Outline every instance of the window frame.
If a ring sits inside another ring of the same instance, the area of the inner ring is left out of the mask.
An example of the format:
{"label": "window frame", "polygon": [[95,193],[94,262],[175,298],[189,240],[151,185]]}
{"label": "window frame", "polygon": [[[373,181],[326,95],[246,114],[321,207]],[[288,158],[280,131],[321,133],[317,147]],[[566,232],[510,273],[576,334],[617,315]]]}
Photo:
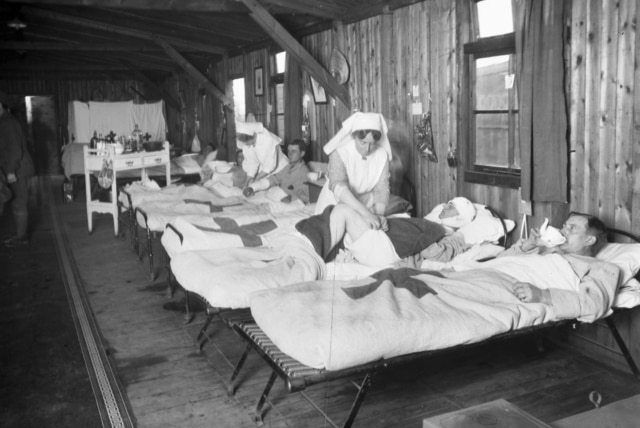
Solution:
{"label": "window frame", "polygon": [[[518,107],[510,97],[508,110],[475,110],[475,94],[474,90],[475,78],[475,60],[494,56],[511,55],[515,58],[516,50],[515,31],[501,35],[482,38],[463,44],[464,72],[463,91],[466,102],[462,102],[463,139],[467,142],[464,166],[464,181],[468,183],[476,183],[518,189],[521,183],[520,179],[521,173],[521,168],[491,166],[476,163],[475,116],[479,113],[504,113],[508,114],[509,132],[508,160],[513,164],[515,153],[515,145],[518,140],[515,134],[515,116],[519,111]],[[477,20],[476,14],[472,14],[474,20]]]}

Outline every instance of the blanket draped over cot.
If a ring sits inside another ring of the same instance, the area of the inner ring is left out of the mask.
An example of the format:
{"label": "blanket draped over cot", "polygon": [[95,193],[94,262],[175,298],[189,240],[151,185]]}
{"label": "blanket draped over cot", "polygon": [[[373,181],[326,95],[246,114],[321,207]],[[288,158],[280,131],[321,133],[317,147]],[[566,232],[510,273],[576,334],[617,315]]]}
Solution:
{"label": "blanket draped over cot", "polygon": [[276,288],[285,285],[309,281],[324,277],[324,264],[311,245],[303,236],[295,234],[285,234],[274,237],[270,247],[244,248],[232,248],[212,250],[181,252],[171,259],[171,268],[178,282],[187,290],[203,297],[212,306],[226,308],[245,308],[249,306],[249,295],[255,291]]}
{"label": "blanket draped over cot", "polygon": [[[380,275],[355,281],[316,281],[252,293],[250,301],[251,312],[258,325],[284,353],[308,366],[337,370],[377,360],[416,352],[439,349],[480,341],[500,333],[557,320],[577,318],[589,322],[605,315],[611,306],[618,283],[619,270],[616,266],[590,258],[575,256],[547,255],[549,256],[502,257],[462,271],[420,272],[412,271],[394,275]],[[518,281],[528,282],[551,291],[553,304],[522,303],[513,294],[513,284]]]}
{"label": "blanket draped over cot", "polygon": [[223,211],[206,215],[188,215],[175,218],[170,223],[182,236],[177,236],[172,229],[166,229],[161,238],[162,244],[170,258],[176,257],[178,253],[190,251],[245,247],[273,246],[272,240],[277,236],[292,233],[297,222],[313,214],[313,207],[306,207],[301,209],[276,215],[269,213],[257,213],[245,214],[241,212]]}

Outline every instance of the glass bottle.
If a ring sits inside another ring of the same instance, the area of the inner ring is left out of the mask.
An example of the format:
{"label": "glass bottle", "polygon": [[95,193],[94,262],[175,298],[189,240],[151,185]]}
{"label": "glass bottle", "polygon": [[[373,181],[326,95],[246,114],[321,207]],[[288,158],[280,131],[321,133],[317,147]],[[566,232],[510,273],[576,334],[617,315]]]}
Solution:
{"label": "glass bottle", "polygon": [[90,149],[96,149],[97,147],[97,140],[98,142],[97,132],[98,131],[94,130],[93,136],[90,140]]}

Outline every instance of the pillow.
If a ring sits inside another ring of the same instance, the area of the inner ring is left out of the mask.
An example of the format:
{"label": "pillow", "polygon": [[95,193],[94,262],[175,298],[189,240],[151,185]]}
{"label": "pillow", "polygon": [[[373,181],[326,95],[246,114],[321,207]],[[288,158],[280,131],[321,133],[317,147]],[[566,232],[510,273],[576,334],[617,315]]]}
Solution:
{"label": "pillow", "polygon": [[473,205],[475,206],[476,210],[476,216],[486,216],[493,217],[493,215],[485,205],[474,203]]}
{"label": "pillow", "polygon": [[618,266],[621,270],[622,280],[621,284],[625,284],[637,274],[640,269],[640,243],[609,243],[597,253],[596,258],[612,263]]}
{"label": "pillow", "polygon": [[635,278],[631,278],[627,283],[619,287],[614,299],[613,305],[612,306],[616,308],[632,308],[636,306],[640,305],[640,283]]}
{"label": "pillow", "polygon": [[[460,228],[457,232],[462,234],[466,244],[471,245],[479,244],[485,242],[495,242],[504,236],[504,230],[501,222],[498,218],[491,216],[480,215],[470,223]],[[505,219],[505,224],[508,233],[515,227],[515,223],[511,220]]]}
{"label": "pillow", "polygon": [[409,212],[412,208],[412,204],[408,201],[396,195],[391,194],[390,197],[389,202],[386,208],[384,215],[385,217],[390,215]]}

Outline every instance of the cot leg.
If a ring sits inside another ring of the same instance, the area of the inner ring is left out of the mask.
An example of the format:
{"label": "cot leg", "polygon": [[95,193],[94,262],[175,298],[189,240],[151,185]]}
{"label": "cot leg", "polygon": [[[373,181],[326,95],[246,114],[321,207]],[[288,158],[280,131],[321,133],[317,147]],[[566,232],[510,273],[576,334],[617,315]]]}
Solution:
{"label": "cot leg", "polygon": [[132,208],[131,206],[130,206],[126,208],[127,212],[128,218],[129,223],[128,223],[130,246],[133,249],[135,249],[135,241],[134,232],[135,234],[134,227],[135,227],[134,223],[135,219]]}
{"label": "cot leg", "polygon": [[144,253],[143,252],[144,250],[144,246],[141,242],[140,232],[139,229],[141,226],[136,225],[136,253],[138,260],[139,264],[143,262]]}
{"label": "cot leg", "polygon": [[245,350],[242,355],[240,359],[236,365],[230,379],[229,383],[227,387],[227,392],[230,397],[235,394],[235,381],[251,349],[251,345],[247,343]]}
{"label": "cot leg", "polygon": [[352,404],[350,411],[346,420],[343,425],[343,428],[350,428],[355,420],[356,416],[368,390],[370,388],[372,379],[374,373],[372,372],[366,374],[362,382],[358,387],[358,392]]}
{"label": "cot leg", "polygon": [[130,207],[130,215],[132,223],[131,224],[132,244],[132,248],[138,255],[139,249],[139,240],[137,220],[136,216],[133,210],[134,209]]}
{"label": "cot leg", "polygon": [[184,290],[185,300],[185,309],[184,324],[188,324],[192,321],[194,316],[191,311],[189,303],[190,298],[189,300],[190,293],[186,290]]}
{"label": "cot leg", "polygon": [[152,233],[148,227],[147,225],[146,235],[147,233],[147,252],[149,264],[149,275],[151,283],[155,278],[154,259],[152,244]]}
{"label": "cot leg", "polygon": [[170,264],[170,260],[167,256],[166,264],[167,274],[167,296],[169,299],[173,298],[173,297],[175,293],[175,289],[173,281],[173,276]]}
{"label": "cot leg", "polygon": [[615,339],[633,374],[635,378],[640,380],[640,372],[637,367],[633,358],[630,353],[615,324],[615,323],[611,317],[607,317],[605,320]]}
{"label": "cot leg", "polygon": [[254,421],[258,426],[262,426],[264,423],[262,413],[262,409],[270,391],[277,377],[277,374],[274,370],[271,374],[266,386],[259,400],[255,410]]}
{"label": "cot leg", "polygon": [[206,336],[206,331],[210,324],[215,314],[214,312],[208,312],[204,323],[195,340],[196,350],[199,354],[202,350],[202,348],[207,341]]}

